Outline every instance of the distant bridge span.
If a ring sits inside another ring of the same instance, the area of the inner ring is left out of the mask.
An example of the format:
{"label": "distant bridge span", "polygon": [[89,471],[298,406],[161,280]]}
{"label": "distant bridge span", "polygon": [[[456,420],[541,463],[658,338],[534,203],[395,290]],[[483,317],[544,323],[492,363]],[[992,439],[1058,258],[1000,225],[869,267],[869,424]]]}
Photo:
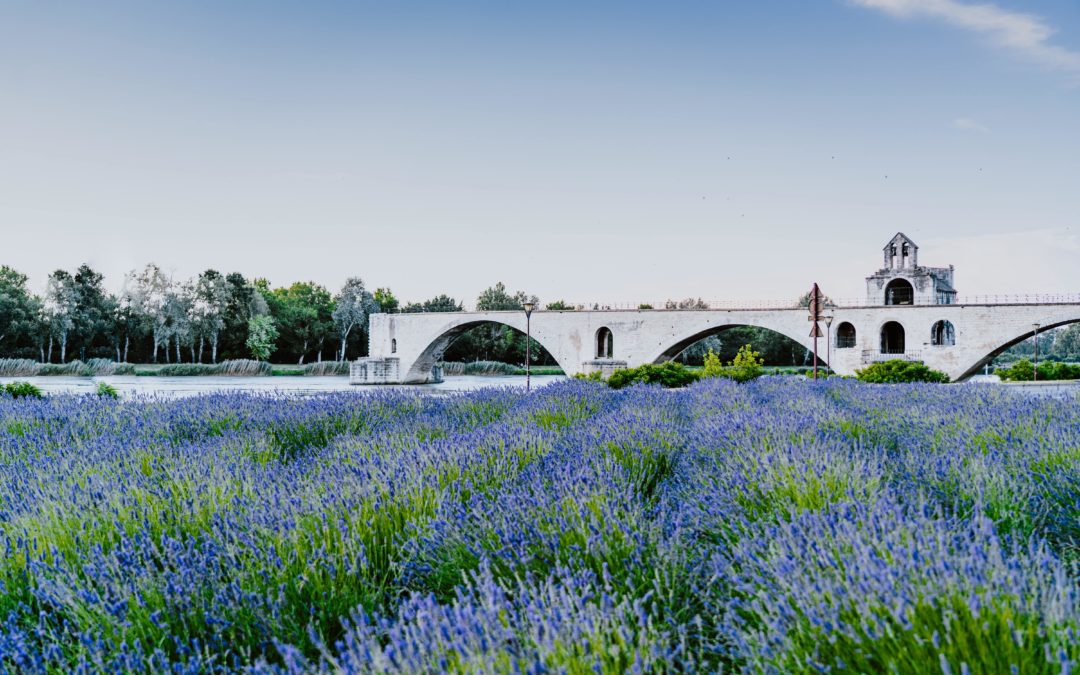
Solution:
{"label": "distant bridge span", "polygon": [[[837,307],[828,310],[835,317],[827,338],[819,339],[818,354],[822,364],[830,351],[833,371],[849,375],[870,363],[891,359],[919,361],[960,381],[976,373],[997,354],[1034,334],[1036,322],[1040,332],[1080,321],[1080,301],[1051,303],[898,305]],[[531,322],[531,334],[554,358],[568,375],[595,370],[667,361],[698,340],[735,326],[751,326],[775,331],[812,350],[811,327],[806,308],[776,309],[534,311]],[[418,384],[433,381],[433,369],[454,339],[469,329],[487,323],[503,324],[524,332],[526,327],[523,311],[396,314],[376,314],[371,317],[369,355],[353,364],[353,382]]]}

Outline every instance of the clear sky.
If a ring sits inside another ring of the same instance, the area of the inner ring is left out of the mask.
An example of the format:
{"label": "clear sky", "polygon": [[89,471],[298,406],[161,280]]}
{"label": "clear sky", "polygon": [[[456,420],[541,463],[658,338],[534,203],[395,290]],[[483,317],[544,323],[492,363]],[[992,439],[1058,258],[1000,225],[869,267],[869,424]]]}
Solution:
{"label": "clear sky", "polygon": [[410,301],[447,293],[470,301],[496,280],[551,300],[630,302],[692,296],[714,299],[795,298],[815,280],[833,297],[857,297],[891,234],[900,229],[920,243],[922,263],[956,265],[960,294],[1080,290],[1080,5],[1074,0],[1004,0],[990,5],[961,0],[786,0],[619,2],[30,2],[0,4],[0,261],[28,273],[39,290],[51,270],[90,262],[118,289],[123,273],[153,260],[180,279],[209,267],[267,277],[276,285],[311,279],[334,289],[355,274]]}

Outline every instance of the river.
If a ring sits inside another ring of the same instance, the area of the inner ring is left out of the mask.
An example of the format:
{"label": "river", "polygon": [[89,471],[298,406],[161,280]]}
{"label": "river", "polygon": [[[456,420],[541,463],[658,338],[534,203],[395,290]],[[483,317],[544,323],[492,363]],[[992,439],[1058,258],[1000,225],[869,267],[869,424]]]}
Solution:
{"label": "river", "polygon": [[[265,377],[191,376],[186,377],[134,376],[72,377],[48,376],[44,377],[0,377],[0,385],[16,380],[32,382],[46,394],[93,394],[99,382],[108,382],[125,398],[140,395],[173,398],[220,392],[242,391],[246,392],[303,395],[332,392],[349,392],[360,393],[404,386],[424,391],[443,392],[471,391],[485,387],[509,386],[523,388],[525,384],[525,376],[448,376],[443,383],[419,385],[351,386],[345,376],[287,376]],[[982,386],[1004,386],[1022,395],[1035,396],[1068,396],[1080,393],[1080,383],[1023,383],[1002,385],[995,376],[977,376],[969,381]],[[532,376],[532,388],[538,388],[566,377],[550,376]]]}
{"label": "river", "polygon": [[[115,388],[122,397],[127,398],[137,395],[145,395],[173,398],[220,392],[242,391],[246,392],[303,395],[332,392],[359,392],[383,390],[405,385],[369,386],[351,386],[346,376],[277,376],[271,377],[203,376],[172,377],[160,376],[118,376],[84,377],[46,376],[42,377],[0,377],[0,385],[13,381],[29,381],[47,394],[93,394],[99,382],[106,382]],[[510,386],[524,388],[525,376],[449,376],[443,383],[408,386],[421,390],[437,392],[468,391],[486,387]],[[532,376],[532,387],[536,388],[566,378],[562,376]]]}

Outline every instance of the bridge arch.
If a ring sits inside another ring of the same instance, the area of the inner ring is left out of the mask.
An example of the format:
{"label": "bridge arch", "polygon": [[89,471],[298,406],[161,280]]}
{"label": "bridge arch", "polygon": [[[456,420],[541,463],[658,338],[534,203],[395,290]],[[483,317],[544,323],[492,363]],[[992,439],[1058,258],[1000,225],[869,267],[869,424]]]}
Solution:
{"label": "bridge arch", "polygon": [[[795,337],[791,331],[784,327],[767,325],[754,322],[732,322],[718,325],[693,328],[673,339],[650,359],[645,359],[647,363],[657,364],[673,360],[680,354],[695,343],[733,328],[752,328],[765,330],[787,338],[809,352],[812,349],[808,339]],[[818,355],[820,363],[824,363],[825,343],[822,339]]]}
{"label": "bridge arch", "polygon": [[[1033,337],[1036,331],[1033,324],[1026,324],[1015,336],[1001,344],[979,359],[954,379],[958,381],[966,379],[977,374],[996,357],[1011,347]],[[1075,313],[1062,315],[1053,315],[1039,322],[1038,332],[1040,335],[1047,331],[1080,322],[1080,310]]]}
{"label": "bridge arch", "polygon": [[[471,329],[485,325],[494,324],[508,327],[523,334],[521,322],[508,315],[505,320],[492,315],[483,319],[465,318],[442,326],[426,339],[427,345],[419,353],[413,362],[407,365],[407,369],[403,382],[429,382],[432,369],[442,358],[443,354],[455,340]],[[545,336],[539,336],[533,330],[531,338],[548,352],[564,372],[569,373],[576,372],[554,348],[551,339]]]}

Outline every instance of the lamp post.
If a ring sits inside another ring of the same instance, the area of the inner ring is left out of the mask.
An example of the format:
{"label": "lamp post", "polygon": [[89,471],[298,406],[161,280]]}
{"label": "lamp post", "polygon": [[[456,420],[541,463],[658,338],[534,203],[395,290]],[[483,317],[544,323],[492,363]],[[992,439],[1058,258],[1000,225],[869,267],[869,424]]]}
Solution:
{"label": "lamp post", "polygon": [[823,317],[827,328],[827,372],[830,377],[832,373],[831,362],[831,324],[835,318],[831,313]]}
{"label": "lamp post", "polygon": [[526,389],[528,393],[531,389],[531,374],[530,369],[531,353],[530,349],[531,345],[531,314],[535,308],[535,302],[527,301],[522,304],[526,318],[526,334],[527,338],[526,343]]}
{"label": "lamp post", "polygon": [[1040,323],[1033,323],[1034,331],[1034,358],[1033,381],[1037,382],[1038,372],[1037,374],[1038,362],[1038,331],[1040,327]]}

